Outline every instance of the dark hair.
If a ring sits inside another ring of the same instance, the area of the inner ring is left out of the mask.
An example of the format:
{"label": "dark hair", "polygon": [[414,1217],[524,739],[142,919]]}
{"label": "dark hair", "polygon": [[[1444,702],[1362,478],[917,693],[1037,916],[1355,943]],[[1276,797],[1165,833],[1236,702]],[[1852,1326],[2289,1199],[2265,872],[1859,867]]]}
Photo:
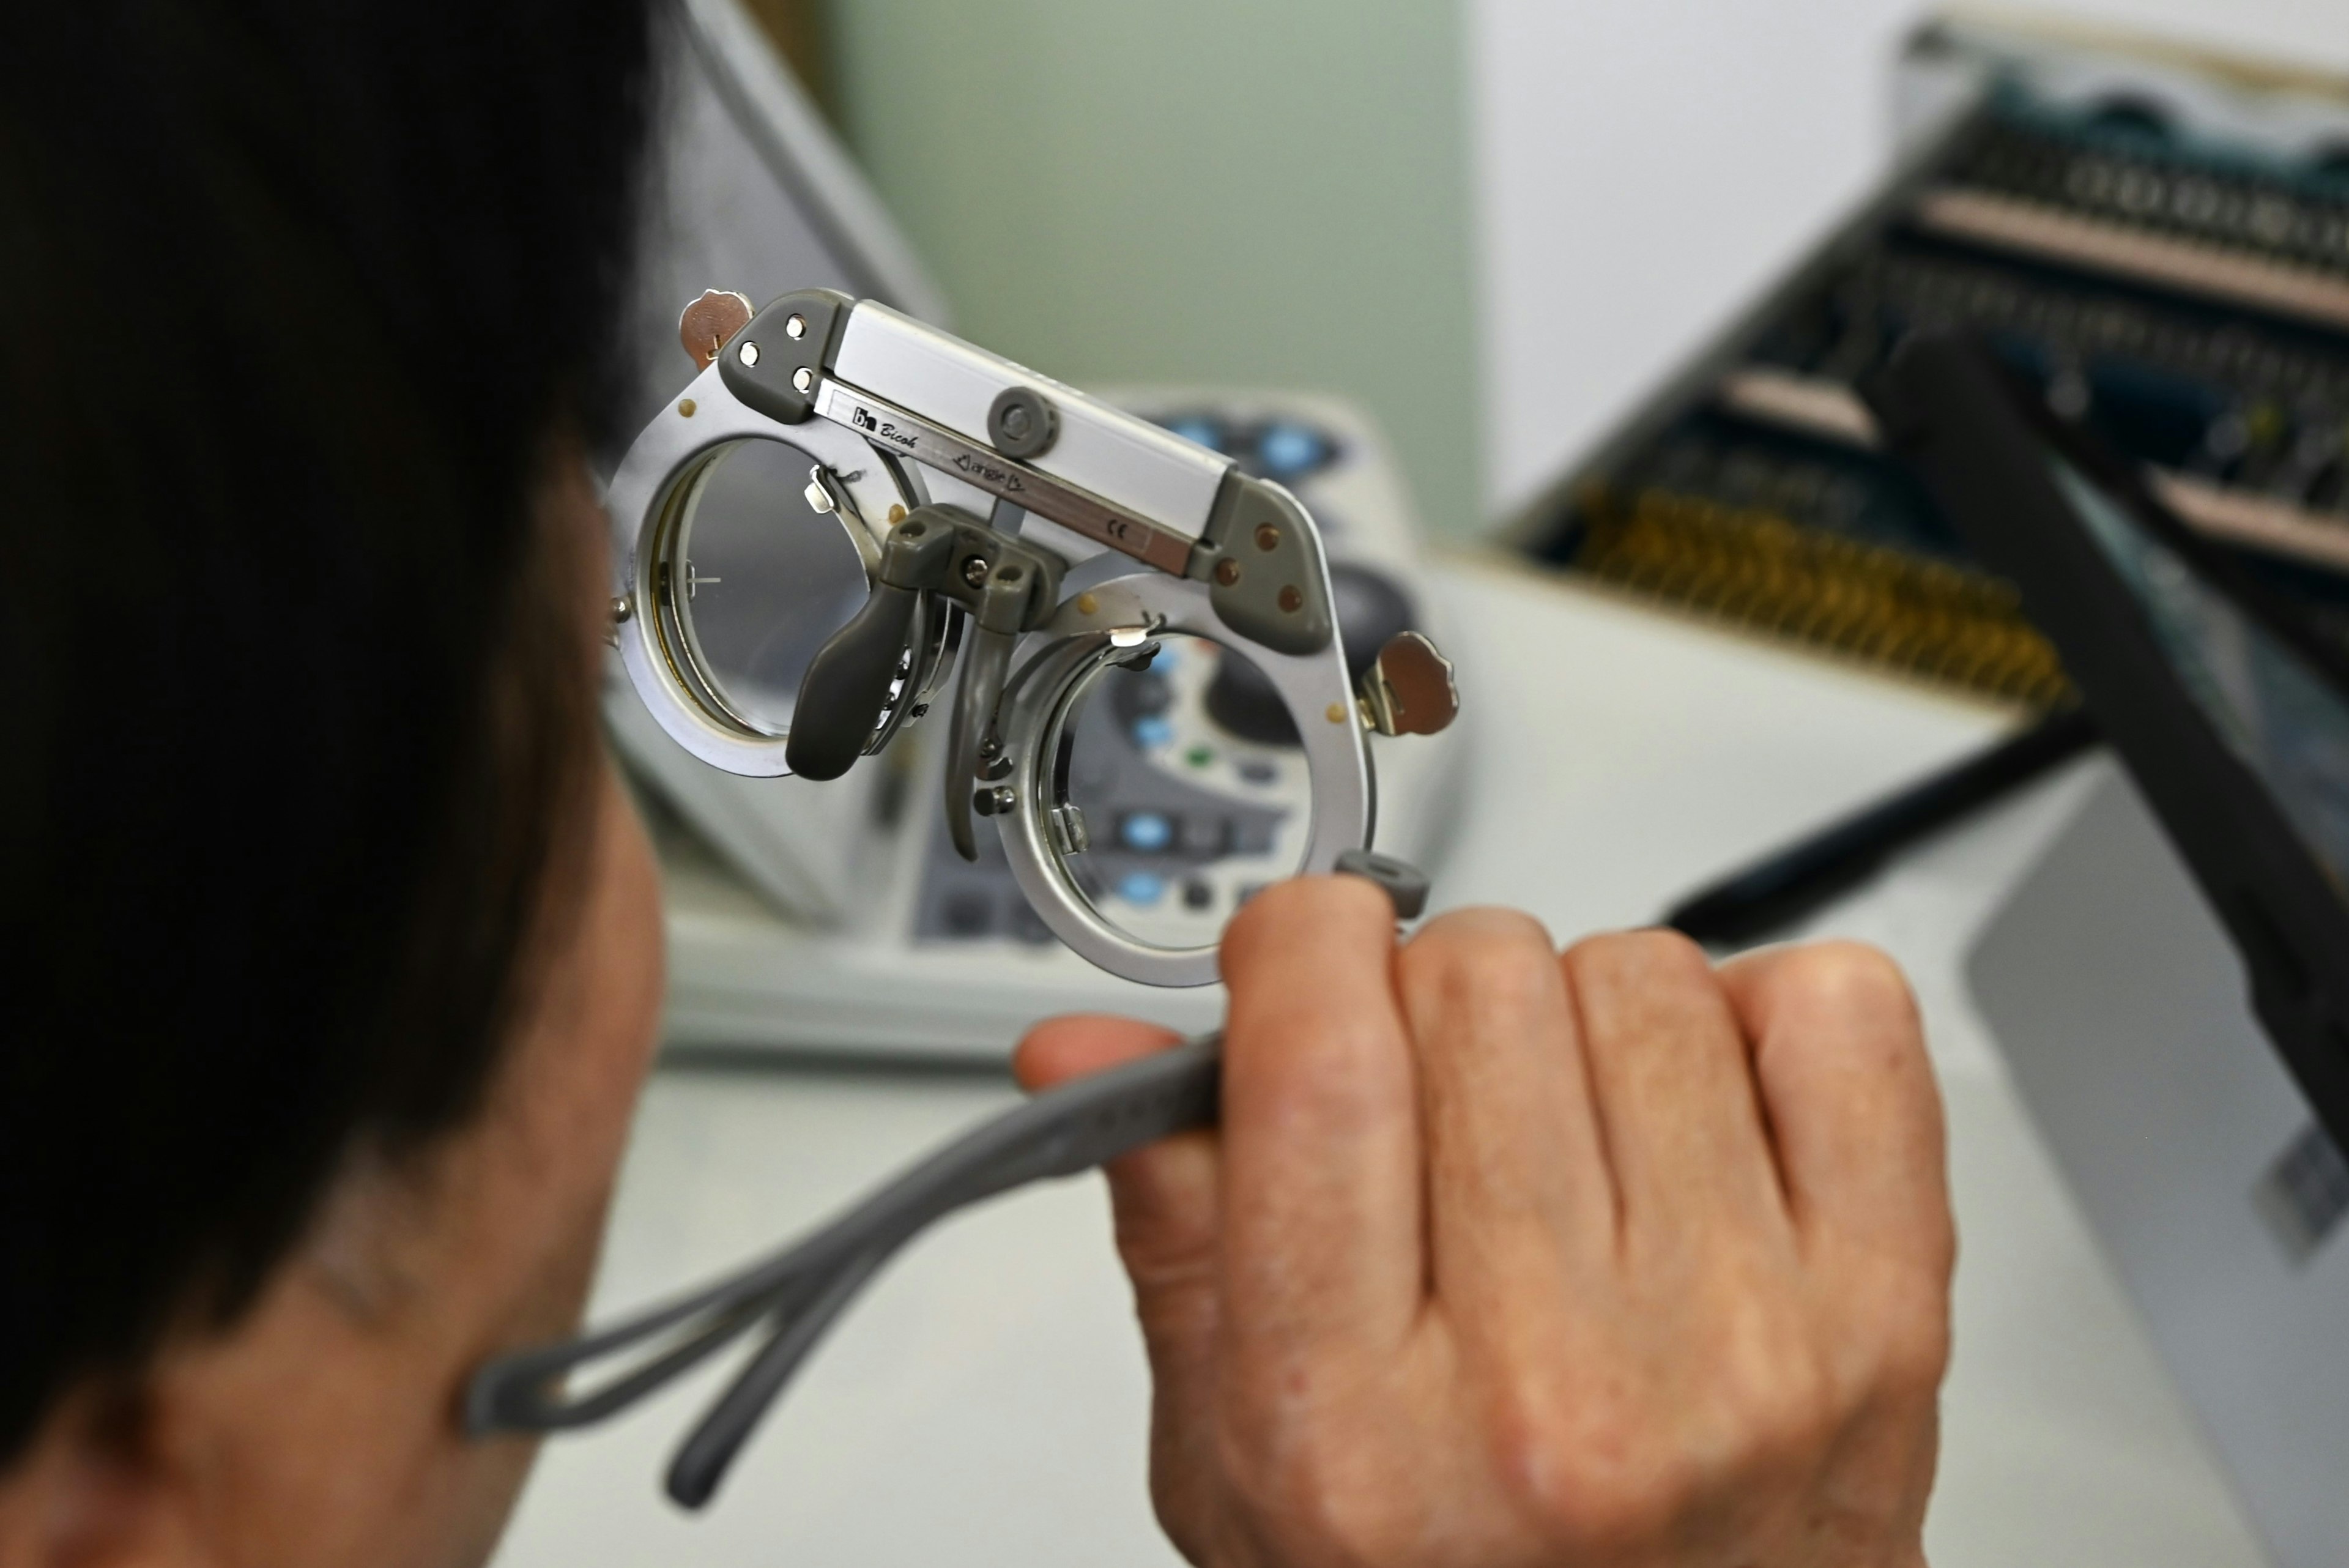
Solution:
{"label": "dark hair", "polygon": [[0,48],[0,673],[8,699],[0,747],[0,1461],[20,1450],[55,1399],[85,1378],[135,1376],[164,1332],[233,1322],[295,1241],[346,1155],[364,1141],[409,1151],[464,1123],[497,1065],[523,960],[595,744],[576,572],[564,568],[532,500],[570,428],[590,441],[613,383],[647,76],[647,0],[78,0],[5,6]]}

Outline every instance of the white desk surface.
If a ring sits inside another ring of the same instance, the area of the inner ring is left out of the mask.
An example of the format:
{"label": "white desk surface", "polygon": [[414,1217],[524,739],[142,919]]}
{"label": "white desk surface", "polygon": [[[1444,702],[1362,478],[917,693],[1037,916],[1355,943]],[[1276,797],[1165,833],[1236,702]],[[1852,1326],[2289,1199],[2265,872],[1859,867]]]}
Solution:
{"label": "white desk surface", "polygon": [[[1144,1486],[1146,1376],[1097,1178],[999,1199],[922,1241],[872,1289],[779,1407],[705,1516],[680,1513],[657,1490],[670,1448],[713,1390],[715,1372],[604,1428],[554,1440],[529,1488],[499,1568],[831,1563],[1096,1568],[1178,1562],[1153,1525]],[[1438,867],[1438,903],[1506,902],[1534,910],[1558,937],[1651,919],[1671,898],[1793,834],[1981,744],[2011,721],[1998,712],[1480,564],[1446,566],[1464,691],[1478,722],[1460,835]],[[2064,816],[2076,781],[2062,778],[1914,853],[1804,933],[1860,936],[1895,953],[1918,988],[1948,1106],[1961,1236],[1955,1362],[1945,1391],[1942,1462],[1927,1544],[1938,1568],[2013,1563],[2251,1565],[2263,1561],[2185,1410],[2025,1119],[1961,984],[1960,964],[1976,929]],[[813,1073],[667,1071],[656,1075],[640,1112],[595,1303],[604,1315],[691,1282],[792,1235],[930,1144],[1012,1100],[1008,1085],[978,1080]]]}

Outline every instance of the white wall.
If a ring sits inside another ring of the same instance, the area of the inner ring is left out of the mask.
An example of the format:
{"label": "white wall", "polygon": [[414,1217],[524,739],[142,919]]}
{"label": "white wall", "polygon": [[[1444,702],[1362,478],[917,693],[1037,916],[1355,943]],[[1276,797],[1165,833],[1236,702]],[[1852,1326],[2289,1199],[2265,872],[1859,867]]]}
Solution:
{"label": "white wall", "polygon": [[[1802,249],[1882,168],[1889,142],[1889,62],[1903,32],[1929,8],[1915,0],[1467,0],[1474,146],[1477,172],[1484,476],[1487,514],[1505,514],[1523,504]],[[2065,0],[2064,12],[2308,65],[2349,68],[2349,2],[2329,0]]]}

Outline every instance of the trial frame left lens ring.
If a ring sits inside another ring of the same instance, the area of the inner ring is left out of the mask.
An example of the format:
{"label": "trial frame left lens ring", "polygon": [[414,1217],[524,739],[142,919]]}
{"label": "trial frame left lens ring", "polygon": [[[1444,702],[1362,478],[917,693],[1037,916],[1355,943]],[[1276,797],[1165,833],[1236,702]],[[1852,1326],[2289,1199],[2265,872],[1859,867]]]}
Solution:
{"label": "trial frame left lens ring", "polygon": [[639,434],[615,474],[605,498],[614,538],[615,589],[632,611],[617,627],[619,652],[630,680],[655,722],[688,752],[712,765],[745,776],[781,776],[791,772],[784,755],[787,735],[765,733],[746,722],[717,689],[686,618],[678,618],[668,595],[682,590],[674,575],[683,560],[678,550],[699,491],[728,448],[748,440],[770,441],[796,450],[827,471],[850,502],[855,515],[843,518],[869,572],[892,509],[918,506],[921,498],[903,489],[903,475],[851,431],[820,418],[788,426],[735,400],[713,365]]}

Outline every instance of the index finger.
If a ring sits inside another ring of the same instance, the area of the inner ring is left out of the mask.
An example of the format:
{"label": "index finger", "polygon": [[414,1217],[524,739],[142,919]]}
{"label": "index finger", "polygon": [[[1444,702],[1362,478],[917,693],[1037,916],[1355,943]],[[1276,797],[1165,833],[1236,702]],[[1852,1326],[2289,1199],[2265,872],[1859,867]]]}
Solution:
{"label": "index finger", "polygon": [[1394,912],[1384,892],[1361,877],[1305,877],[1277,885],[1254,898],[1225,935],[1221,965],[1232,995],[1226,1031],[1223,1105],[1225,1262],[1227,1345],[1243,1366],[1294,1367],[1304,1355],[1319,1366],[1352,1352],[1381,1355],[1402,1343],[1418,1311],[1423,1282],[1420,1156],[1414,1072],[1393,985]]}

